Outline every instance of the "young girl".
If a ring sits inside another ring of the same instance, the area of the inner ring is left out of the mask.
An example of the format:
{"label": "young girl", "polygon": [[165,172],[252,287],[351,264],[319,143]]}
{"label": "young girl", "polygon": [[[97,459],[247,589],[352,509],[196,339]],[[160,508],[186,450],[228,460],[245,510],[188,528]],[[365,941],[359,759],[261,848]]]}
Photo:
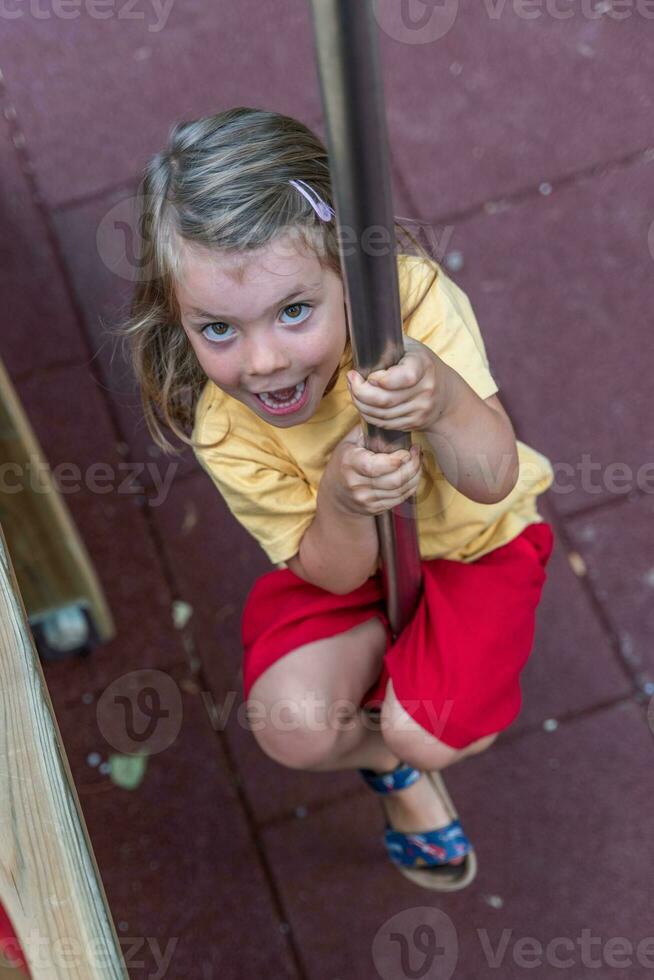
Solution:
{"label": "young girl", "polygon": [[[167,149],[149,162],[141,187],[145,274],[136,291],[132,317],[126,329],[149,428],[160,447],[174,452],[163,426],[190,445],[238,521],[255,537],[276,569],[258,578],[245,603],[242,622],[244,690],[256,739],[269,757],[288,767],[318,771],[357,769],[370,789],[383,794],[386,851],[397,868],[418,885],[443,890],[462,888],[475,876],[476,858],[439,773],[445,766],[486,748],[517,716],[521,707],[520,674],[531,651],[537,608],[554,539],[534,502],[554,479],[549,460],[515,438],[511,423],[499,400],[474,313],[466,296],[399,224],[396,248],[406,352],[399,364],[364,378],[354,371],[326,151],[314,133],[292,118],[256,109],[237,108],[173,128]],[[415,494],[424,589],[415,616],[394,642],[385,611],[375,517]],[[361,418],[378,426],[412,432],[413,450],[375,453],[365,449]]]}

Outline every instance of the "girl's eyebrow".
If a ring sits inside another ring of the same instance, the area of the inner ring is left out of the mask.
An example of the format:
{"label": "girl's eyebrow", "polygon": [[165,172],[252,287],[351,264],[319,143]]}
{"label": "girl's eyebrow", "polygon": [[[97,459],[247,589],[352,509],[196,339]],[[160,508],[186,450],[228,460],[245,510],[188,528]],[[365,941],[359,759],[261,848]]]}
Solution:
{"label": "girl's eyebrow", "polygon": [[[315,290],[321,286],[320,282],[309,284],[300,284],[288,295],[275,302],[264,313],[271,313],[303,293]],[[202,310],[194,307],[190,307],[189,311],[192,315],[206,317],[216,320],[221,320],[220,316]]]}

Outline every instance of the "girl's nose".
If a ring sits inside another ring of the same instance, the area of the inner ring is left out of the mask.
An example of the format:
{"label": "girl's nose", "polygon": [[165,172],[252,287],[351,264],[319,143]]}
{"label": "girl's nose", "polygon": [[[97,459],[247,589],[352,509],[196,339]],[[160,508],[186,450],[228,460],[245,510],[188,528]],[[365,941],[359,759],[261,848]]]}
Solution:
{"label": "girl's nose", "polygon": [[245,371],[250,377],[273,378],[286,370],[290,363],[288,356],[284,351],[274,344],[267,344],[259,342],[251,344],[246,353]]}

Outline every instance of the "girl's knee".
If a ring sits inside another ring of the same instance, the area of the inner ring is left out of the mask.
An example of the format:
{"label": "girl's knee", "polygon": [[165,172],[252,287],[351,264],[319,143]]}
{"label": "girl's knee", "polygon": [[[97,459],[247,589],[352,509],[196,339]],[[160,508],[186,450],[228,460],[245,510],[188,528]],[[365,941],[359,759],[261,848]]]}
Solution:
{"label": "girl's knee", "polygon": [[314,733],[301,729],[290,731],[277,732],[268,728],[262,731],[254,733],[257,742],[266,755],[274,761],[288,768],[304,770],[318,769],[325,765],[334,754],[335,740],[327,733]]}
{"label": "girl's knee", "polygon": [[260,747],[270,759],[289,769],[315,769],[324,765],[332,757],[334,750],[334,741],[325,733],[318,735],[304,731],[286,732],[278,733],[267,730],[263,732],[254,732],[255,737]]}
{"label": "girl's knee", "polygon": [[356,706],[344,700],[330,703],[310,692],[298,690],[294,696],[287,690],[285,696],[272,700],[260,700],[252,696],[247,703],[247,712],[250,729],[259,745],[270,758],[290,768],[305,769],[319,769],[335,756],[339,732],[349,724],[353,724]]}

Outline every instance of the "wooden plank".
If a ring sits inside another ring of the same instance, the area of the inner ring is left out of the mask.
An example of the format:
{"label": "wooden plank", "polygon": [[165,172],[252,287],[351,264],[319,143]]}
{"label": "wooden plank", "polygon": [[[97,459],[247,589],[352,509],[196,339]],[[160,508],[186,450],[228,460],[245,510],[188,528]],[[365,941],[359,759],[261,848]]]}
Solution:
{"label": "wooden plank", "polygon": [[115,635],[114,624],[99,581],[85,546],[55,483],[48,465],[7,373],[0,361],[0,463],[2,467],[2,492],[0,496],[0,523],[3,527],[23,600],[29,616],[50,612],[74,602],[87,601],[100,640],[106,642]]}
{"label": "wooden plank", "polygon": [[0,527],[0,827],[0,900],[12,921],[27,960],[33,980],[104,980],[128,977],[122,957],[51,702],[4,537]]}

